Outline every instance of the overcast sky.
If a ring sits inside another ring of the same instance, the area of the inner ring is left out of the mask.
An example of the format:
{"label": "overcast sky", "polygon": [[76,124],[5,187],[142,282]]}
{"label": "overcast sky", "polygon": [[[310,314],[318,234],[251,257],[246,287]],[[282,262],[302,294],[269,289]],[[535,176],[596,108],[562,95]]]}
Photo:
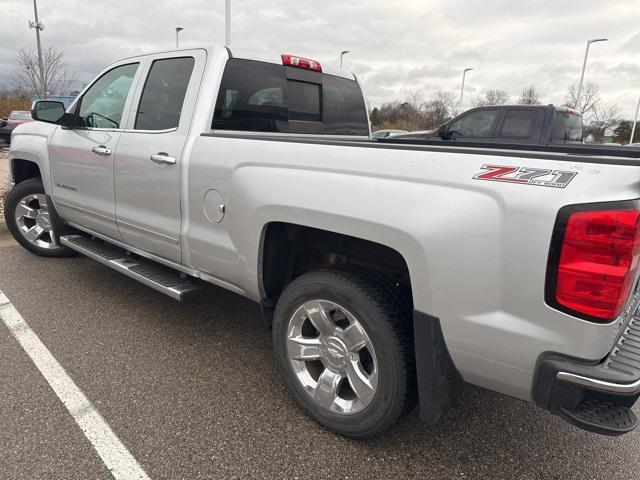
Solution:
{"label": "overcast sky", "polygon": [[[534,84],[545,103],[562,103],[568,84],[579,81],[586,38],[608,37],[611,41],[592,45],[585,79],[599,84],[603,101],[619,104],[624,116],[632,118],[640,91],[640,0],[477,0],[439,1],[323,0],[232,0],[232,46],[264,49],[307,56],[323,63],[337,63],[340,50],[351,50],[343,65],[357,74],[362,82],[371,105],[401,98],[414,91],[427,96],[435,87],[459,93],[462,68],[475,67],[468,75],[465,91],[466,105],[475,96],[490,88],[502,88],[515,98],[523,88]],[[175,46],[175,26],[182,26],[181,47],[224,42],[224,0],[39,0],[39,16],[45,27],[42,37],[44,45],[55,45],[65,52],[68,62],[84,84],[105,66],[121,57]],[[33,19],[32,0],[0,0],[0,87],[9,86],[16,48],[35,46],[35,32],[27,28],[27,21]]]}

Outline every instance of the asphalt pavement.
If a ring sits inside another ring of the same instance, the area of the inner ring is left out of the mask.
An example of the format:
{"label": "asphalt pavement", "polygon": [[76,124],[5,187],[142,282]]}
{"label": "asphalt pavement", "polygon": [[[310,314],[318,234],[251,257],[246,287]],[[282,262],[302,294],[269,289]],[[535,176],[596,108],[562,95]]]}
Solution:
{"label": "asphalt pavement", "polygon": [[[464,388],[460,405],[436,426],[421,425],[414,411],[390,431],[372,440],[354,441],[329,432],[305,416],[292,401],[275,369],[269,332],[262,326],[257,305],[225,290],[209,286],[189,302],[179,303],[86,258],[46,259],[33,256],[14,244],[0,227],[0,288],[152,479],[224,479],[228,478],[345,479],[411,478],[430,479],[640,479],[640,431],[618,438],[601,437],[576,429],[532,405],[471,386]],[[5,325],[0,322],[0,479],[106,479],[113,478],[85,436]]]}

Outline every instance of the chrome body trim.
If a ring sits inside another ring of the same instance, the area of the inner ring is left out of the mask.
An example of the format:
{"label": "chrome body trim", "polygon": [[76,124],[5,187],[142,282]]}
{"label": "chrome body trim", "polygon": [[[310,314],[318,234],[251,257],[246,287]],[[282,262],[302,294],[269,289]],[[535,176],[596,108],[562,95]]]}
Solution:
{"label": "chrome body trim", "polygon": [[[78,206],[61,201],[56,199],[55,204],[62,207],[67,208],[78,211],[85,214],[91,215],[105,219],[113,223],[113,218]],[[78,189],[76,188],[72,191],[77,191]],[[77,228],[81,229],[78,226]]]}
{"label": "chrome body trim", "polygon": [[557,373],[556,377],[558,380],[567,382],[586,387],[590,389],[597,390],[610,393],[627,394],[627,395],[639,393],[640,391],[640,379],[637,380],[631,383],[618,383],[601,380],[561,371]]}
{"label": "chrome body trim", "polygon": [[173,243],[178,244],[179,242],[178,238],[173,237],[162,234],[142,227],[126,222],[120,220],[116,220],[116,224],[120,226],[121,225],[133,229],[140,231],[146,234],[150,234],[163,239],[163,240],[167,240]]}

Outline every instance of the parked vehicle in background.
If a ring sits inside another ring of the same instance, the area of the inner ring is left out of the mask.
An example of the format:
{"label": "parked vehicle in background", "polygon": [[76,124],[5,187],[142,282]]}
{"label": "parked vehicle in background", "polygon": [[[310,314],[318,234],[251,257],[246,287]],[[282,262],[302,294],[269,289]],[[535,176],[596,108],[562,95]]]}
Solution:
{"label": "parked vehicle in background", "polygon": [[5,143],[9,144],[11,140],[11,134],[14,128],[19,125],[33,121],[33,119],[30,111],[12,111],[6,121],[4,125],[0,125],[0,140],[4,141]]}
{"label": "parked vehicle in background", "polygon": [[384,129],[386,130],[378,130],[372,133],[371,136],[372,139],[382,139],[398,135],[406,132],[406,130]]}
{"label": "parked vehicle in background", "polygon": [[565,107],[558,107],[551,105],[504,105],[500,106],[476,107],[461,114],[442,125],[432,134],[415,134],[411,132],[397,137],[404,139],[418,139],[439,141],[524,144],[545,145],[575,143],[582,143],[583,137],[583,124],[581,115],[575,110]]}
{"label": "parked vehicle in background", "polygon": [[33,121],[33,119],[30,111],[12,111],[9,116],[7,120],[7,124],[15,126],[25,123]]}
{"label": "parked vehicle in background", "polygon": [[[293,55],[263,54],[220,46],[161,52],[120,60],[103,71],[67,111],[56,101],[35,102],[33,113],[37,121],[15,130],[9,156],[12,183],[5,207],[8,228],[21,246],[39,256],[62,257],[79,252],[180,301],[207,281],[260,303],[265,323],[271,328],[275,359],[294,399],[314,420],[347,436],[364,437],[383,431],[419,401],[421,419],[436,423],[459,398],[462,380],[534,403],[583,429],[614,435],[627,433],[639,423],[631,407],[640,394],[640,289],[640,153],[632,149],[558,145],[518,150],[499,144],[477,148],[474,143],[404,144],[394,138],[371,141],[365,101],[355,76]],[[493,118],[487,133],[495,130],[515,136],[540,122],[552,131],[554,123],[537,108],[506,108],[454,120],[445,131],[482,131],[487,116]],[[572,113],[552,109],[567,138],[574,134]],[[61,279],[57,288],[81,288],[76,278]],[[46,288],[34,270],[34,290]],[[255,348],[249,334],[242,348]]]}

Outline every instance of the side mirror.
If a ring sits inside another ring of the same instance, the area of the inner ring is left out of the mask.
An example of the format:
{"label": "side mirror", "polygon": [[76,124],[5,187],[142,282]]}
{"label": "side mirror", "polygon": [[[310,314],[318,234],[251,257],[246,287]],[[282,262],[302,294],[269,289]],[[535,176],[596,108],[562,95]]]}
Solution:
{"label": "side mirror", "polygon": [[63,102],[43,100],[41,101],[36,101],[33,105],[31,113],[33,119],[39,121],[56,124],[61,124],[61,120],[65,117],[65,108]]}
{"label": "side mirror", "polygon": [[445,140],[449,139],[447,124],[443,124],[439,126],[437,130],[437,134],[441,139]]}

